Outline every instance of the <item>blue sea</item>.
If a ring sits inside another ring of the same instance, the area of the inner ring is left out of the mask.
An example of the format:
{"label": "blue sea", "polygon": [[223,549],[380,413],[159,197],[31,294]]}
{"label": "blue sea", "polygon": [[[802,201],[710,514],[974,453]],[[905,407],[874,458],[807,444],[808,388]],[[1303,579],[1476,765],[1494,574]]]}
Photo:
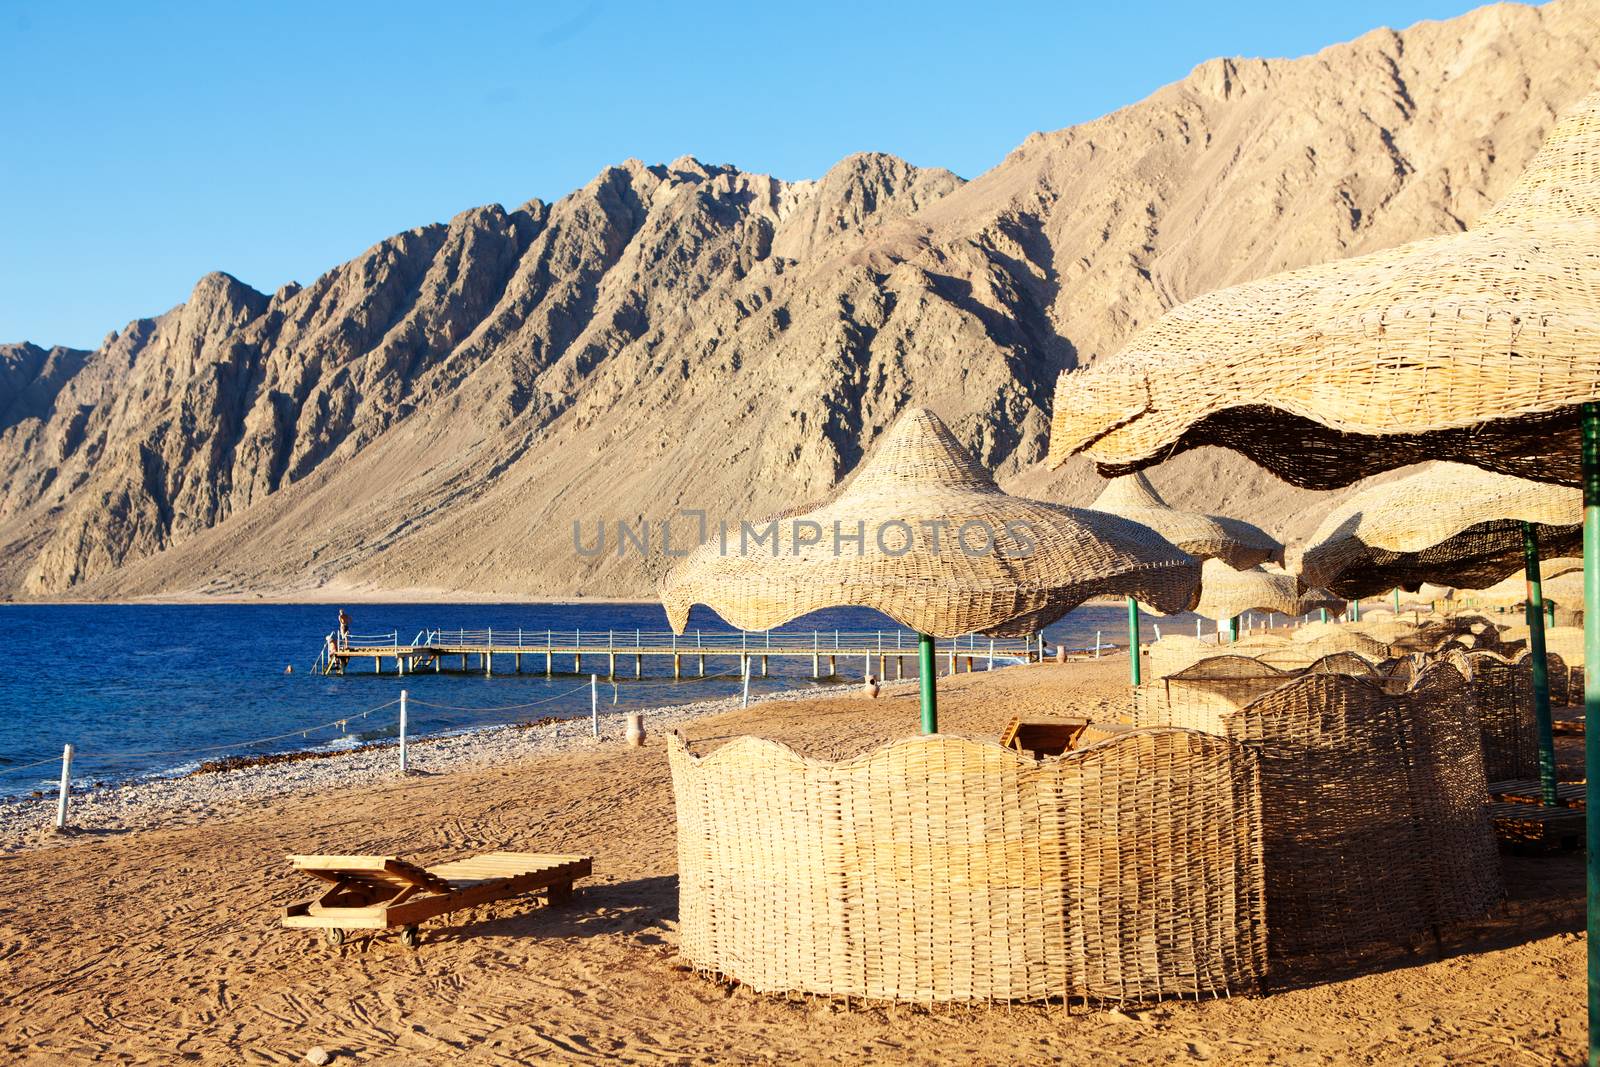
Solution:
{"label": "blue sea", "polygon": [[[324,676],[312,669],[325,636],[336,628],[337,605],[0,605],[8,647],[0,666],[0,796],[48,788],[57,777],[63,743],[75,745],[73,779],[92,783],[182,772],[206,760],[317,748],[346,747],[396,734],[398,692],[409,690],[408,733],[420,736],[554,716],[575,717],[590,714],[589,671],[599,670],[601,715],[736,695],[742,686],[735,657],[710,660],[711,677],[673,681],[668,657],[645,657],[643,679],[634,680],[632,656],[619,656],[617,681],[607,682],[603,658],[584,661],[584,676],[572,674],[572,656],[557,656],[554,677],[545,677],[543,655],[524,657],[524,674],[511,673],[509,657],[497,659],[495,676],[423,672],[397,677],[391,658],[380,675],[360,661],[344,676]],[[361,604],[348,606],[353,635],[397,633],[404,644],[421,631],[461,628],[534,633],[615,630],[619,646],[631,642],[636,630],[666,632],[667,620],[659,604],[520,604]],[[1122,607],[1085,605],[1045,630],[1047,641],[1073,648],[1092,648],[1099,630],[1108,644],[1125,641],[1126,613]],[[833,609],[808,616],[773,632],[896,631],[895,623],[868,609]],[[773,658],[769,676],[752,678],[752,693],[859,681],[859,669],[844,678],[812,680],[810,658]],[[734,632],[712,612],[696,608],[688,627],[708,634]],[[1192,615],[1143,622],[1143,637],[1153,639],[1156,625],[1192,633]]]}

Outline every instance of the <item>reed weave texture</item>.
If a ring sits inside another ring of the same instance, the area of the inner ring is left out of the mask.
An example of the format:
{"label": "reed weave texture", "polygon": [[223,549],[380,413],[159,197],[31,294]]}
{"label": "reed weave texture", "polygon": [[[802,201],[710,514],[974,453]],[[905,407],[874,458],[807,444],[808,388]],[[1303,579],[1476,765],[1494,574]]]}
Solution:
{"label": "reed weave texture", "polygon": [[1311,590],[1302,595],[1297,577],[1285,572],[1273,572],[1260,565],[1239,571],[1219,559],[1204,560],[1201,570],[1201,595],[1198,603],[1192,610],[1203,617],[1218,620],[1229,619],[1249,611],[1274,612],[1295,618],[1320,609],[1344,611],[1345,601],[1320,590]]}
{"label": "reed weave texture", "polygon": [[1254,760],[1232,741],[1189,730],[1129,731],[1063,756],[1038,762],[994,744],[936,735],[896,741],[853,759],[833,763],[810,760],[774,742],[742,737],[700,758],[673,735],[668,742],[677,814],[682,952],[695,966],[769,993],[803,992],[913,1002],[1010,1001],[1065,997],[1121,1002],[1256,989],[1266,958],[1258,797]]}
{"label": "reed weave texture", "polygon": [[1270,561],[1282,562],[1283,546],[1263,530],[1243,520],[1180,510],[1169,506],[1142,472],[1111,480],[1090,507],[1094,510],[1121,516],[1149,527],[1184,552],[1199,560],[1216,559],[1233,568],[1246,569]]}
{"label": "reed weave texture", "polygon": [[1187,610],[1196,602],[1199,565],[1150,529],[1117,516],[1011,496],[1002,492],[938,417],[925,409],[907,409],[844,491],[819,506],[752,525],[763,535],[753,548],[742,526],[731,534],[726,551],[719,536],[695,549],[666,575],[659,592],[674,631],[683,632],[692,603],[704,603],[736,627],[761,631],[817,609],[847,605],[872,607],[919,632],[946,637],[970,633],[1030,635],[1093,595],[1128,595],[1168,612]]}
{"label": "reed weave texture", "polygon": [[1224,655],[1231,655],[1255,657],[1266,651],[1283,647],[1289,643],[1287,639],[1274,634],[1252,634],[1232,643],[1220,643],[1213,639],[1199,639],[1183,634],[1168,634],[1147,646],[1149,655],[1148,679],[1159,679],[1174,674],[1203,660]]}
{"label": "reed weave texture", "polygon": [[[1240,709],[1215,715],[1213,729],[1260,752],[1263,831],[1273,959],[1357,955],[1367,946],[1403,944],[1445,924],[1479,916],[1500,897],[1498,856],[1486,814],[1486,791],[1477,719],[1465,680],[1453,665],[1438,665],[1424,672],[1403,694],[1388,694],[1372,679],[1334,673],[1308,673],[1285,682]],[[1214,713],[1203,708],[1192,723],[1200,728]],[[1146,712],[1158,715],[1163,705],[1152,701]],[[1190,714],[1174,708],[1174,719]]]}
{"label": "reed weave texture", "polygon": [[1600,394],[1600,190],[1600,93],[1593,93],[1561,120],[1511,192],[1468,230],[1286,273],[1208,294],[1169,311],[1111,357],[1058,380],[1048,461],[1054,467],[1076,452],[1088,452],[1105,476],[1126,474],[1208,443],[1236,449],[1296,486],[1336,488],[1365,476],[1429,459],[1446,459],[1558,484],[1578,485],[1577,405]]}
{"label": "reed weave texture", "polygon": [[[1539,771],[1531,660],[1526,653],[1512,660],[1493,651],[1450,650],[1442,659],[1455,666],[1466,679],[1480,727],[1485,778],[1490,781],[1538,777]],[[1563,683],[1561,702],[1565,702],[1565,687]]]}
{"label": "reed weave texture", "polygon": [[1400,586],[1415,589],[1429,579],[1465,589],[1483,589],[1524,570],[1523,522],[1532,523],[1540,551],[1558,554],[1582,550],[1581,492],[1574,488],[1544,484],[1454,463],[1438,464],[1418,473],[1357,491],[1327,515],[1300,556],[1299,578],[1304,587],[1321,586],[1348,597],[1368,597]]}

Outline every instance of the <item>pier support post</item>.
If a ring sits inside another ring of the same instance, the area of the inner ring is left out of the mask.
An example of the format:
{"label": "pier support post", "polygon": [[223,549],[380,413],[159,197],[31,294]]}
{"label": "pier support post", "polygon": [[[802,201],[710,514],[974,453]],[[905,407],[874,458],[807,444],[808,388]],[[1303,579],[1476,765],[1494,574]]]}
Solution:
{"label": "pier support post", "polygon": [[760,657],[761,661],[761,673],[762,677],[767,677],[769,673],[768,655],[763,655]]}
{"label": "pier support post", "polygon": [[635,675],[636,679],[642,678],[642,654],[636,654],[635,659]]}
{"label": "pier support post", "polygon": [[896,669],[896,679],[901,681],[904,677],[904,656],[900,655],[895,655]]}
{"label": "pier support post", "polygon": [[681,680],[681,655],[674,653],[673,658],[673,666],[674,680]]}
{"label": "pier support post", "polygon": [[608,653],[608,681],[615,680],[615,667],[616,653],[613,651]]}
{"label": "pier support post", "polygon": [[698,671],[699,677],[705,677],[706,671],[706,658],[704,654],[698,655]]}
{"label": "pier support post", "polygon": [[546,672],[547,678],[553,676],[553,649],[547,646],[546,657]]}
{"label": "pier support post", "polygon": [[519,652],[514,654],[514,673],[518,674],[522,673],[521,661],[523,655]]}
{"label": "pier support post", "polygon": [[486,648],[482,656],[485,677],[492,677],[492,651]]}
{"label": "pier support post", "polygon": [[820,678],[820,654],[814,651],[813,656],[813,678],[815,679]]}
{"label": "pier support post", "polygon": [[837,676],[837,667],[836,656],[831,654],[828,656],[829,668],[829,676],[832,677]]}

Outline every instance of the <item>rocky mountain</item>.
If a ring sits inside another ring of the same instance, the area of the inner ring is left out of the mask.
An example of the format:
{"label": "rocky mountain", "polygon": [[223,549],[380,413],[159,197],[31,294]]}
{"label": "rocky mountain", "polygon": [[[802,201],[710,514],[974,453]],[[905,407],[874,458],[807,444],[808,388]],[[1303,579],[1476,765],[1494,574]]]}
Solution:
{"label": "rocky mountain", "polygon": [[[161,594],[315,593],[648,594],[662,552],[575,552],[574,521],[592,549],[595,525],[667,520],[687,507],[731,518],[766,513],[830,491],[908,402],[935,407],[1013,490],[1086,504],[1099,488],[1085,465],[1051,475],[1039,468],[1056,374],[1109,352],[1174,302],[1275,270],[1362,252],[1466,225],[1511,183],[1562,109],[1590,88],[1600,72],[1600,0],[1556,0],[1540,8],[1498,4],[1450,21],[1379,31],[1297,60],[1214,59],[1146,100],[1087,124],[1032,136],[992,170],[970,182],[879,154],[846,158],[817,181],[789,182],[684,158],[667,165],[620,164],[557,202],[483,207],[388,238],[309,284],[263,294],[222,273],[205,276],[184,305],[111,334],[95,352],[0,345],[0,595],[110,597]],[[1331,501],[1281,485],[1232,454],[1202,450],[1153,473],[1171,503],[1231,512],[1282,532],[1308,531]]]}

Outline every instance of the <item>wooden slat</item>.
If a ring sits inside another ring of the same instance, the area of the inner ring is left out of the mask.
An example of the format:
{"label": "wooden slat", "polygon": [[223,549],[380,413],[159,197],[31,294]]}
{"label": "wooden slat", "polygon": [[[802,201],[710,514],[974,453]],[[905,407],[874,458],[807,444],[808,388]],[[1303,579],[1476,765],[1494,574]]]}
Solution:
{"label": "wooden slat", "polygon": [[1567,807],[1546,807],[1541,805],[1509,802],[1489,804],[1489,814],[1497,835],[1504,840],[1519,843],[1551,845],[1574,845],[1582,841],[1585,831],[1585,814],[1583,810]]}
{"label": "wooden slat", "polygon": [[[1542,783],[1537,779],[1518,779],[1489,783],[1488,790],[1490,797],[1496,800],[1529,804],[1541,804],[1543,800]],[[1586,806],[1587,784],[1581,782],[1558,782],[1557,787],[1557,799],[1559,804],[1580,809]]]}
{"label": "wooden slat", "polygon": [[569,894],[574,879],[592,874],[592,857],[579,855],[494,852],[442,864],[430,870],[390,856],[293,856],[294,866],[325,880],[346,883],[368,881],[401,890],[386,902],[343,906],[316,901],[289,906],[282,920],[286,927],[377,929],[409,925],[463,908],[547,889],[552,899]]}

